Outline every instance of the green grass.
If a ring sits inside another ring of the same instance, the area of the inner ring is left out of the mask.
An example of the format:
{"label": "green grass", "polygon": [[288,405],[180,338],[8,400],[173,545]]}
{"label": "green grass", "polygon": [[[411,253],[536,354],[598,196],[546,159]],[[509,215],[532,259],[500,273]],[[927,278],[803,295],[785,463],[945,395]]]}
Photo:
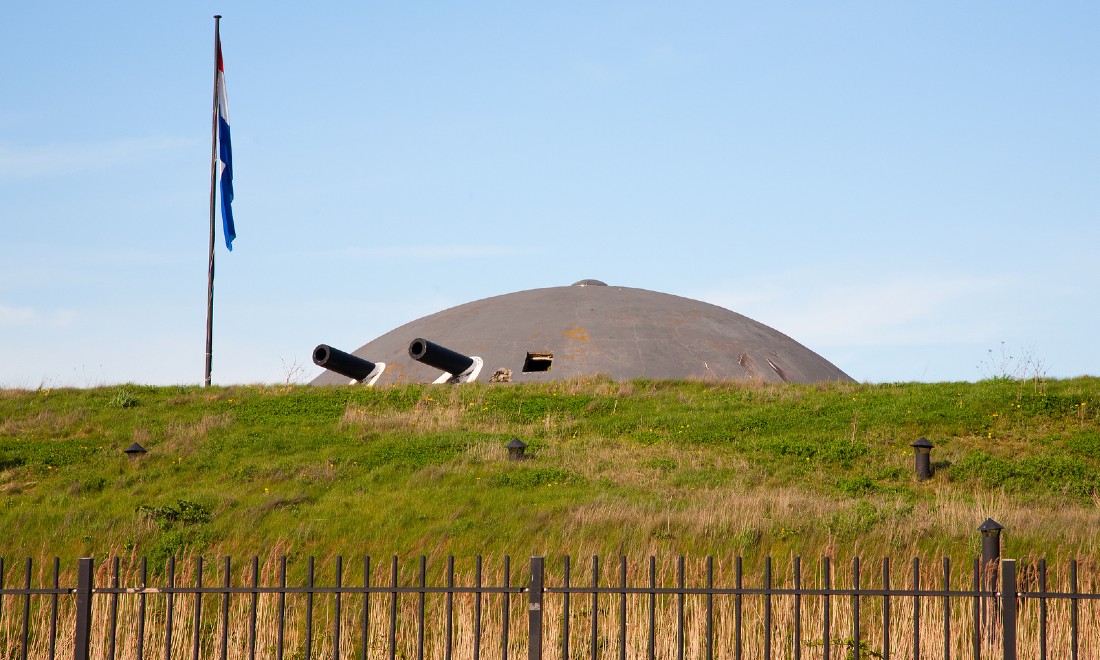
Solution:
{"label": "green grass", "polygon": [[[266,555],[273,546],[290,555],[493,554],[764,555],[846,553],[970,557],[980,548],[976,527],[988,516],[1005,524],[1005,555],[1100,558],[1095,530],[1100,528],[1100,378],[1040,382],[999,379],[975,383],[786,385],[645,381],[621,383],[598,377],[544,385],[395,386],[376,389],[255,386],[222,388],[125,386],[82,390],[0,390],[0,553],[4,556],[98,556],[135,552],[157,560],[187,550],[214,555]],[[914,481],[911,442],[923,436],[933,442],[934,479]],[[528,443],[529,460],[511,463],[503,446],[514,436]],[[150,452],[132,459],[120,451],[136,440]]]}

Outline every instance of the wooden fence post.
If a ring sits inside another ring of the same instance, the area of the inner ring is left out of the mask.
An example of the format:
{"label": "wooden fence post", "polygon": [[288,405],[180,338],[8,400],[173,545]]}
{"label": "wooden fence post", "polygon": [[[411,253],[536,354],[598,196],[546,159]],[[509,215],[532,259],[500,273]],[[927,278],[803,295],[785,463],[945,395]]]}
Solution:
{"label": "wooden fence post", "polygon": [[528,633],[529,637],[529,647],[528,660],[542,660],[543,626],[543,601],[544,579],[544,557],[531,557],[529,592],[529,605],[528,609],[529,619]]}
{"label": "wooden fence post", "polygon": [[93,580],[94,574],[94,560],[90,558],[80,558],[78,568],[78,582],[76,592],[76,620],[74,642],[74,660],[87,660],[90,656],[90,641]]}
{"label": "wooden fence post", "polygon": [[1003,655],[1004,660],[1017,660],[1017,598],[1016,559],[1002,559],[1001,564],[1001,606],[1002,621]]}

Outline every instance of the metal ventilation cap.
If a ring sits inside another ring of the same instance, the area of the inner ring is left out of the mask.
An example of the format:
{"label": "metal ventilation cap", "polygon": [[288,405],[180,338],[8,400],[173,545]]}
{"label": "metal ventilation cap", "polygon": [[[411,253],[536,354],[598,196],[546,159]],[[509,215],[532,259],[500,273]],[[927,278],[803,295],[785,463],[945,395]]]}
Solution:
{"label": "metal ventilation cap", "polygon": [[127,454],[132,456],[147,453],[147,450],[137,442],[135,442],[122,451]]}
{"label": "metal ventilation cap", "polygon": [[593,279],[583,279],[572,284],[572,286],[578,286],[582,287],[587,286],[609,286],[604,282],[599,280]]}
{"label": "metal ventilation cap", "polygon": [[985,522],[977,530],[984,533],[989,532],[997,532],[1005,528],[999,523],[988,517]]}

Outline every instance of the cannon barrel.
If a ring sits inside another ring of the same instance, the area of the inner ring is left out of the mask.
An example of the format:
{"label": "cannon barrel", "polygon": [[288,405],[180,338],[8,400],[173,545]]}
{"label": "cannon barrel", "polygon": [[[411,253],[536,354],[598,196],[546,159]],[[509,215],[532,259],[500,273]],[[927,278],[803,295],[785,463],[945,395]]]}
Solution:
{"label": "cannon barrel", "polygon": [[375,368],[376,364],[325,344],[320,344],[313,350],[313,361],[319,366],[357,381],[362,381],[368,377]]}
{"label": "cannon barrel", "polygon": [[429,365],[456,376],[462,374],[474,364],[474,359],[422,338],[416,338],[409,344],[409,354],[412,359]]}

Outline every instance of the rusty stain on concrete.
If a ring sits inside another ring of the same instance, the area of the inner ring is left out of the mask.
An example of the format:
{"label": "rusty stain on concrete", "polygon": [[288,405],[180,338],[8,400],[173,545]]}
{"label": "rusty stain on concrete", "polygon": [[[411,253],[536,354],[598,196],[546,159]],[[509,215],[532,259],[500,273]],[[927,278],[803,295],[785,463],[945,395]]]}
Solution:
{"label": "rusty stain on concrete", "polygon": [[586,329],[581,327],[574,327],[562,331],[562,333],[565,337],[582,342],[588,342],[590,339],[589,335]]}

